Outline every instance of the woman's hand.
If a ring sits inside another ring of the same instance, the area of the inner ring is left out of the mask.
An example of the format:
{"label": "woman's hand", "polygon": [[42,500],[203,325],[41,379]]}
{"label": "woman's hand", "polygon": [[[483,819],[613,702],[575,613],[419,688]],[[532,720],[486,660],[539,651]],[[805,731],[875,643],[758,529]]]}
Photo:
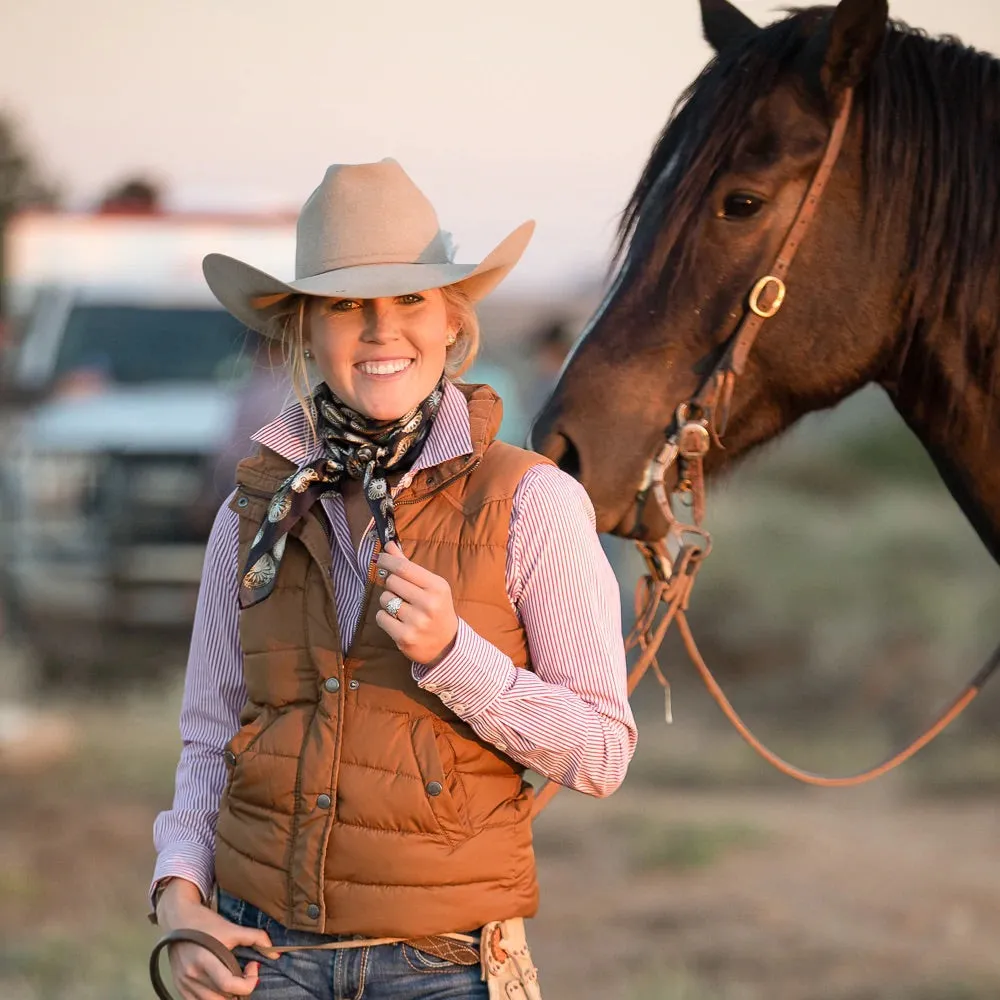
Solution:
{"label": "woman's hand", "polygon": [[[265,953],[271,948],[271,941],[264,931],[235,924],[225,919],[202,902],[198,888],[186,879],[174,878],[164,889],[157,905],[157,923],[166,931],[184,928],[200,930],[214,937],[227,947],[249,946]],[[168,946],[168,952],[173,980],[183,1000],[227,1000],[232,996],[249,996],[258,984],[259,963],[254,961],[247,963],[242,977],[233,976],[220,961],[199,945],[182,942]]]}
{"label": "woman's hand", "polygon": [[[381,608],[376,615],[376,622],[394,641],[401,652],[414,662],[424,665],[433,665],[451,650],[457,633],[458,623],[448,582],[409,560],[396,542],[390,542],[378,559],[378,576],[384,587],[379,599]],[[384,609],[395,597],[403,600],[394,616]]]}

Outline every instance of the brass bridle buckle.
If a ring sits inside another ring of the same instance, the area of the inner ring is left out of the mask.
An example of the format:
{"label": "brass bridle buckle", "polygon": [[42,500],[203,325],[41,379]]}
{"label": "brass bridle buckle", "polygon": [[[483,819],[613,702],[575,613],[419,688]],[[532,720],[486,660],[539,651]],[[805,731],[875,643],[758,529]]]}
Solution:
{"label": "brass bridle buckle", "polygon": [[[749,295],[749,308],[758,316],[765,319],[773,317],[780,310],[786,295],[786,286],[780,278],[769,274],[759,279],[754,286]],[[776,289],[774,298],[768,307],[762,307],[760,303],[761,296],[765,290],[771,283],[775,283]]]}

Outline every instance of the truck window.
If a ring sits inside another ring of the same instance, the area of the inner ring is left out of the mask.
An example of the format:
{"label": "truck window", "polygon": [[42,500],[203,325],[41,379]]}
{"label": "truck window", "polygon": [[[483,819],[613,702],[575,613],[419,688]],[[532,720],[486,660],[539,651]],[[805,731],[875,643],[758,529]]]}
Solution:
{"label": "truck window", "polygon": [[112,305],[77,305],[71,311],[59,348],[54,369],[55,378],[78,371],[95,370],[111,382],[129,384],[157,381],[218,381],[236,377],[250,360],[245,355],[255,336],[244,325],[221,309],[205,308],[166,308]]}

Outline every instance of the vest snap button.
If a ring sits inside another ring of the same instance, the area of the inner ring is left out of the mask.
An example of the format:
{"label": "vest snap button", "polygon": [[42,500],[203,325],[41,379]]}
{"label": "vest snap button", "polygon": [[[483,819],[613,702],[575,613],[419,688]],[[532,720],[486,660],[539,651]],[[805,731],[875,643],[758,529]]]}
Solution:
{"label": "vest snap button", "polygon": [[237,507],[244,508],[248,506],[249,502],[248,498],[242,495],[237,501]]}
{"label": "vest snap button", "polygon": [[431,796],[439,796],[443,790],[443,787],[441,783],[436,781],[429,781],[425,787],[427,794]]}
{"label": "vest snap button", "polygon": [[309,918],[314,920],[318,918],[320,914],[320,909],[318,905],[313,903],[308,905],[306,913]]}
{"label": "vest snap button", "polygon": [[317,797],[317,806],[322,809],[329,809],[332,803],[331,797],[327,794],[323,793]]}
{"label": "vest snap button", "polygon": [[340,682],[338,678],[334,677],[330,677],[325,680],[324,687],[329,693],[336,693],[340,688]]}
{"label": "vest snap button", "polygon": [[233,766],[236,764],[236,756],[233,751],[228,749],[224,751],[223,756],[224,760],[228,765]]}
{"label": "vest snap button", "polygon": [[348,685],[351,690],[357,690],[360,686],[360,682],[356,679],[350,680]]}

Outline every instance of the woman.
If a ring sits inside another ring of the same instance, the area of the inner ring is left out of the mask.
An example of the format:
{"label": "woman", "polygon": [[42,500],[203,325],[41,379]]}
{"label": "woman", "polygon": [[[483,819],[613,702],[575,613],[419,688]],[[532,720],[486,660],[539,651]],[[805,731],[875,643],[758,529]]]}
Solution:
{"label": "woman", "polygon": [[[282,282],[230,257],[208,256],[205,278],[223,306],[250,326],[282,341],[300,400],[254,436],[260,451],[237,467],[237,489],[219,511],[208,546],[181,713],[183,744],[173,808],[157,818],[153,906],[161,927],[201,929],[227,945],[251,949],[239,978],[196,943],[172,944],[170,959],[176,985],[189,1000],[257,994],[285,998],[478,998],[497,994],[479,971],[482,928],[514,942],[537,905],[530,825],[532,791],[521,775],[527,767],[591,795],[608,795],[620,784],[635,746],[635,724],[628,706],[617,585],[599,546],[589,500],[576,482],[536,455],[494,440],[502,405],[490,388],[454,382],[471,362],[479,340],[474,305],[512,269],[530,238],[532,223],[520,227],[476,267],[455,264],[433,208],[397,163],[332,166],[299,215],[295,282]],[[322,381],[311,390],[313,364]]]}

